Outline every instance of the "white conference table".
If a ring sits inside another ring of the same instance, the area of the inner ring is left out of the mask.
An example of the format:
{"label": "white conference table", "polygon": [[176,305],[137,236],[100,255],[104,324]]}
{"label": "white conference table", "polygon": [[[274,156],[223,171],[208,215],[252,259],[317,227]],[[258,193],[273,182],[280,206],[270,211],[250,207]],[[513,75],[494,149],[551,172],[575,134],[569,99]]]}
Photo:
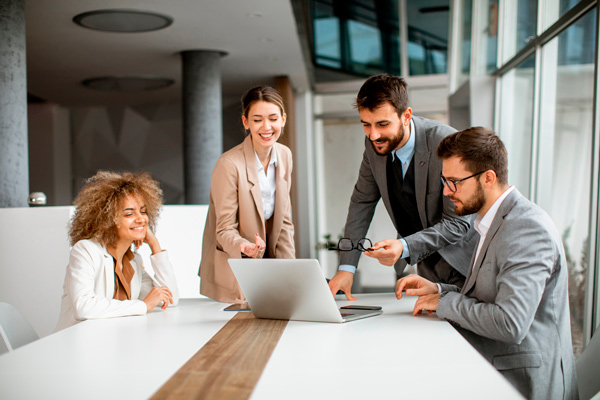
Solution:
{"label": "white conference table", "polygon": [[[337,295],[339,306],[349,304],[382,305],[383,315],[340,324],[289,321],[252,394],[252,399],[292,399],[323,398],[368,399],[378,397],[430,399],[522,399],[519,393],[448,323],[437,318],[435,314],[411,316],[415,299],[406,296],[398,302],[392,293],[357,295],[358,301],[350,302]],[[224,304],[207,299],[181,299],[179,306],[141,316],[87,321],[0,356],[0,399],[148,399],[236,314],[222,311]]]}

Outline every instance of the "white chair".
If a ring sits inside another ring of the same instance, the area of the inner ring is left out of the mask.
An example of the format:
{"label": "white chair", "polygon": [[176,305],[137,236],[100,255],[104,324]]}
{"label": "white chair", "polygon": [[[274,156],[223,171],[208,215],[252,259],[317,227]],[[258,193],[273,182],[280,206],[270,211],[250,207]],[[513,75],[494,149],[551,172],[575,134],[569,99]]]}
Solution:
{"label": "white chair", "polygon": [[600,330],[597,330],[579,358],[577,359],[576,364],[577,376],[580,400],[600,399],[600,381],[598,372],[600,369]]}
{"label": "white chair", "polygon": [[14,307],[7,303],[0,302],[0,354],[17,349],[22,346],[39,339],[39,336],[26,318]]}

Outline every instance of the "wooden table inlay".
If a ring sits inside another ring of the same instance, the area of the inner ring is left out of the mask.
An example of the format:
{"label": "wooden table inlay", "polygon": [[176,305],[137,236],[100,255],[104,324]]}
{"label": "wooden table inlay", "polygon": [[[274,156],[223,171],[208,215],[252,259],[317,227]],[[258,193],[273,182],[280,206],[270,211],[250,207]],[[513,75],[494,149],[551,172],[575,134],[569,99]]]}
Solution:
{"label": "wooden table inlay", "polygon": [[256,319],[251,312],[239,312],[213,337],[155,393],[152,399],[243,399],[249,398],[284,330],[288,321],[282,320]]}

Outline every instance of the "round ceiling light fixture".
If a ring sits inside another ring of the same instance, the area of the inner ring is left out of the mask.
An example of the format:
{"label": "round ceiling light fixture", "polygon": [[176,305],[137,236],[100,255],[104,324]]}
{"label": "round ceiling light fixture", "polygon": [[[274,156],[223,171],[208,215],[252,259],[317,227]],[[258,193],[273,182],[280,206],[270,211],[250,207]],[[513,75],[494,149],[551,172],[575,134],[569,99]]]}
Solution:
{"label": "round ceiling light fixture", "polygon": [[126,9],[107,9],[91,11],[79,14],[72,19],[78,25],[91,29],[112,32],[131,33],[146,32],[163,29],[167,27],[173,23],[173,18],[166,15],[152,12]]}
{"label": "round ceiling light fixture", "polygon": [[146,76],[124,76],[120,77],[114,76],[108,76],[106,77],[99,77],[87,79],[81,82],[85,87],[96,90],[101,91],[120,92],[125,93],[140,92],[161,89],[165,88],[174,84],[174,80],[162,77]]}

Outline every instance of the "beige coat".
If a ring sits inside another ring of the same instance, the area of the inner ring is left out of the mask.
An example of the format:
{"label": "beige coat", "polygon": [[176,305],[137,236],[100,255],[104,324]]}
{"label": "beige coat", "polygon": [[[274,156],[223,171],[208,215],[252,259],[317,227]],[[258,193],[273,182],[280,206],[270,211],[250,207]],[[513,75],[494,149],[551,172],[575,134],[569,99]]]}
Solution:
{"label": "beige coat", "polygon": [[275,207],[271,232],[265,232],[265,223],[255,155],[250,134],[244,142],[223,154],[217,162],[212,175],[209,208],[203,237],[202,258],[199,271],[201,294],[222,302],[244,302],[245,298],[227,262],[228,258],[241,258],[240,245],[244,242],[254,243],[256,231],[263,239],[268,236],[268,253],[276,258],[295,258],[294,230],[291,218],[290,190],[291,186],[292,160],[291,151],[284,145],[275,143],[273,148],[277,153]]}

